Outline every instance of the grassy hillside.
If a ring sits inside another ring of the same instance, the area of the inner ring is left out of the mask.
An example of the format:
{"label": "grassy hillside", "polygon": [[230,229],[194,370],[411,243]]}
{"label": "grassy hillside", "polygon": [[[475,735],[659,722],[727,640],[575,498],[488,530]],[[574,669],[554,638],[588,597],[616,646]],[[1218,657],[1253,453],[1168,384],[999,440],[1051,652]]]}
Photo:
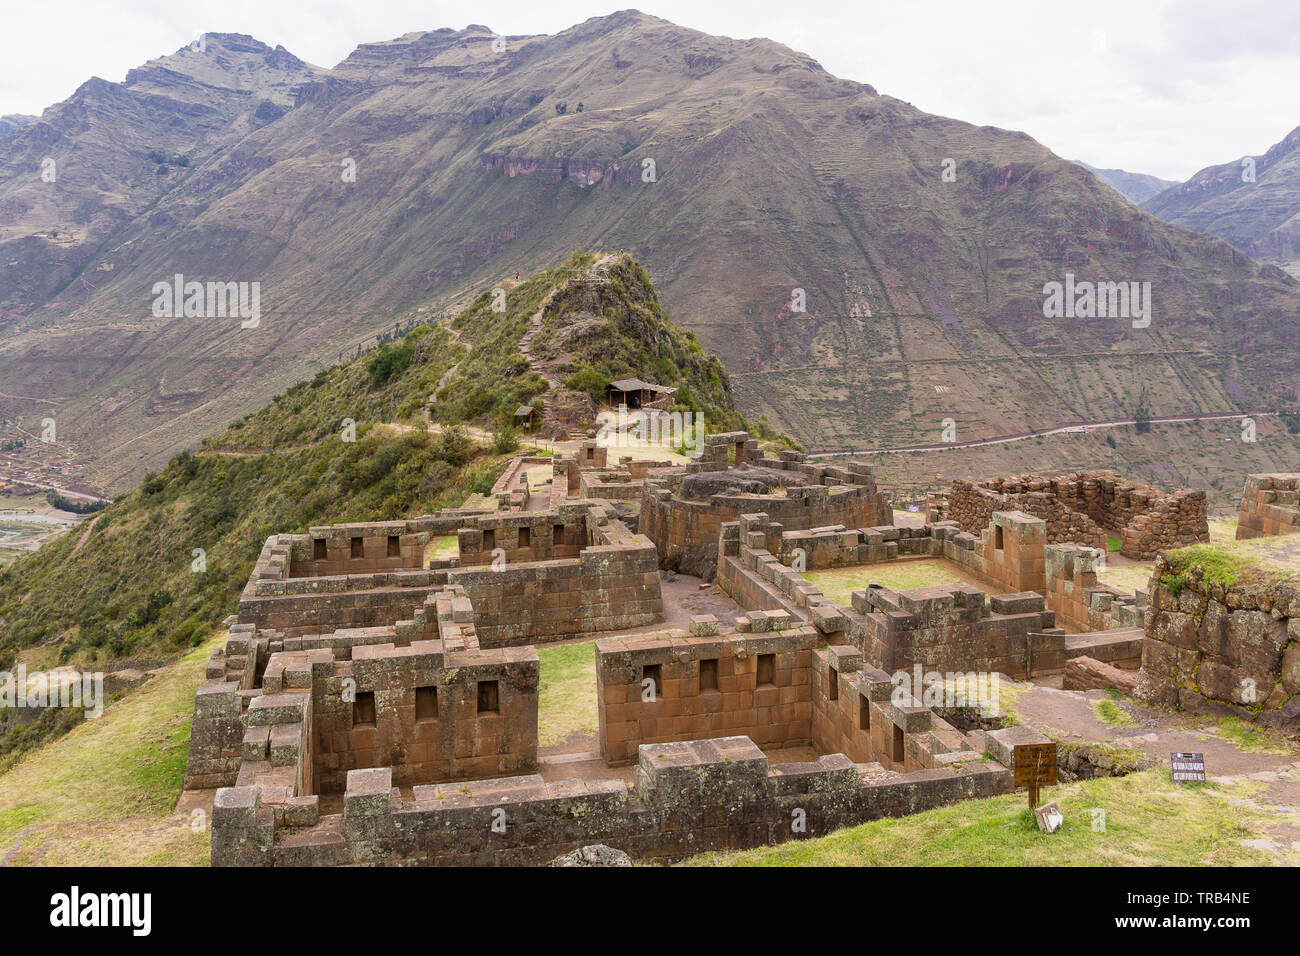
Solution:
{"label": "grassy hillside", "polygon": [[203,865],[208,861],[209,833],[189,815],[172,813],[181,791],[189,740],[195,689],[201,684],[212,641],[200,645],[134,693],[106,708],[100,718],[82,723],[63,738],[45,746],[0,777],[0,857],[14,865]]}
{"label": "grassy hillside", "polygon": [[[1273,822],[1266,815],[1239,805],[1263,785],[1242,781],[1188,785],[1170,783],[1167,769],[1156,768],[1122,777],[1094,779],[1050,788],[1045,799],[1058,801],[1067,823],[1053,835],[1040,831],[1026,806],[1024,793],[970,801],[906,817],[877,820],[824,837],[734,853],[705,853],[686,861],[690,866],[1152,866],[1175,865],[1244,866],[1276,863],[1275,857],[1242,846],[1242,840],[1260,839],[1265,826]],[[1104,829],[1093,830],[1093,819],[1104,820]]]}
{"label": "grassy hillside", "polygon": [[[0,669],[9,669],[19,657],[32,669],[60,664],[99,665],[124,658],[153,657],[195,646],[235,607],[265,538],[278,532],[300,532],[315,524],[394,519],[459,504],[472,492],[488,492],[508,459],[458,425],[494,427],[546,384],[518,351],[519,338],[544,298],[559,289],[549,316],[558,332],[572,315],[564,291],[592,261],[578,254],[563,267],[538,274],[512,288],[505,313],[492,312],[488,295],[476,301],[448,328],[420,326],[404,337],[299,384],[191,452],[182,453],[79,530],[0,570]],[[686,335],[658,312],[653,327],[628,329],[603,345],[609,362],[637,370],[645,363],[679,374],[684,393],[709,400],[696,410],[739,424],[716,359],[693,354],[689,362],[679,352]],[[27,728],[0,725],[0,761],[66,731],[76,716],[52,711]],[[653,289],[628,287],[599,293],[612,310],[626,290],[653,303]],[[422,409],[445,376],[434,429],[427,429]],[[346,441],[348,418],[355,422],[355,441]],[[628,273],[645,277],[633,262]]]}

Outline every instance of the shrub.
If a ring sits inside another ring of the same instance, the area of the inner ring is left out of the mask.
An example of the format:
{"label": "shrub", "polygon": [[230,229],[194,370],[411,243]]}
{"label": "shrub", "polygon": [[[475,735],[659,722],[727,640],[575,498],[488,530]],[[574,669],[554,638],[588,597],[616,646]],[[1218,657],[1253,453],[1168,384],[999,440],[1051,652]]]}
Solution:
{"label": "shrub", "polygon": [[369,362],[367,368],[372,389],[380,388],[409,368],[414,350],[414,344],[404,341],[399,344],[385,344]]}
{"label": "shrub", "polygon": [[518,431],[513,425],[506,425],[495,432],[492,447],[493,453],[499,455],[509,454],[517,450],[519,446]]}

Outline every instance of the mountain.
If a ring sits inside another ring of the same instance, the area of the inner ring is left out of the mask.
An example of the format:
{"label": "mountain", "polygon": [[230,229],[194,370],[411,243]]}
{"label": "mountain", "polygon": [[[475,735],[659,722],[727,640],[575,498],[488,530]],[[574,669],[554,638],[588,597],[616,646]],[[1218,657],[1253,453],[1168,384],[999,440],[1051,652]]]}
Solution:
{"label": "mountain", "polygon": [[1132,202],[1141,205],[1144,201],[1177,184],[1175,181],[1162,179],[1153,175],[1129,172],[1121,169],[1104,169],[1093,167],[1076,159],[1076,163],[1086,169],[1103,182],[1110,186]]}
{"label": "mountain", "polygon": [[[586,246],[629,250],[646,266],[669,313],[723,360],[742,413],[768,419],[811,447],[897,446],[935,441],[950,418],[960,441],[1084,421],[1131,419],[1140,405],[1153,417],[1294,403],[1299,380],[1300,286],[1277,267],[1259,264],[1225,242],[1164,223],[1025,135],[926,114],[865,84],[834,77],[808,56],[769,40],[712,37],[626,10],[549,36],[497,37],[484,27],[423,32],[362,46],[332,70],[318,70],[242,36],[208,34],[205,54],[185,48],[119,85],[96,81],[0,143],[0,249],[7,266],[0,280],[0,418],[19,417],[30,431],[48,415],[98,485],[114,490],[386,329],[429,319]],[[1151,325],[1136,329],[1130,319],[1044,319],[1044,286],[1067,279],[1152,283]],[[180,273],[187,280],[260,283],[260,323],[246,330],[236,318],[155,318],[153,288]],[[43,190],[35,171],[44,155],[61,161],[57,190]]]}
{"label": "mountain", "polygon": [[15,130],[32,122],[38,119],[38,117],[21,114],[9,114],[0,116],[0,138],[2,138]]}
{"label": "mountain", "polygon": [[1144,207],[1157,216],[1183,227],[1221,237],[1256,258],[1283,266],[1300,277],[1300,126],[1260,157],[1249,157],[1201,170],[1185,183],[1174,185],[1144,202]]}
{"label": "mountain", "polygon": [[[540,404],[565,392],[546,372],[573,373],[565,358],[605,368],[615,375],[661,376],[677,385],[689,408],[723,430],[748,427],[735,411],[726,374],[689,334],[663,315],[645,270],[626,256],[577,253],[558,266],[509,285],[506,311],[495,312],[489,290],[446,325],[417,327],[405,336],[298,383],[263,407],[205,441],[196,453],[184,452],[83,525],[0,570],[0,671],[12,671],[19,658],[33,670],[58,664],[94,665],[127,657],[153,657],[197,644],[234,608],[264,540],[274,533],[302,531],[315,524],[396,519],[461,505],[470,493],[489,493],[514,448],[502,426],[520,403]],[[0,707],[0,765],[69,725],[52,710],[36,725],[15,722]],[[342,440],[347,418],[355,423],[355,441]],[[202,549],[203,567],[195,571],[195,549]],[[470,421],[498,428],[493,436]],[[424,414],[434,394],[432,421]]]}

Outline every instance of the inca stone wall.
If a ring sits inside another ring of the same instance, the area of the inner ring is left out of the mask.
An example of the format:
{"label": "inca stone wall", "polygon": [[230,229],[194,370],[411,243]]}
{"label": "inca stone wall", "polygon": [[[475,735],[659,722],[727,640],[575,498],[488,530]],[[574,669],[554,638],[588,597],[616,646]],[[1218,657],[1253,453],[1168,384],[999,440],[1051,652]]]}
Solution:
{"label": "inca stone wall", "polygon": [[[844,467],[808,464],[798,452],[783,452],[780,459],[746,457],[746,461],[758,468],[790,472],[801,481],[786,488],[783,494],[740,494],[724,492],[710,495],[707,500],[693,500],[679,494],[686,471],[673,474],[657,473],[644,481],[639,530],[653,541],[658,549],[661,567],[712,579],[716,572],[718,536],[723,524],[738,520],[742,514],[764,513],[784,531],[834,526],[861,528],[892,524],[892,513],[887,496],[878,491],[870,466],[853,461]],[[722,449],[720,460],[725,468],[727,445],[706,445],[705,451]],[[696,463],[693,473],[718,469],[716,460],[711,470]],[[744,469],[733,474],[744,477]]]}
{"label": "inca stone wall", "polygon": [[944,513],[967,532],[979,533],[994,511],[1018,510],[1042,518],[1047,524],[1047,540],[1052,543],[1071,542],[1105,549],[1107,531],[1120,537],[1122,554],[1138,559],[1150,559],[1160,551],[1209,540],[1205,492],[1182,489],[1168,494],[1141,484],[1127,482],[1110,472],[1092,471],[1054,478],[1032,475],[998,478],[982,482],[954,481]]}
{"label": "inca stone wall", "polygon": [[1142,627],[1144,620],[1145,594],[1134,595],[1098,582],[1097,571],[1105,555],[1101,550],[1073,544],[1054,544],[1045,547],[1047,602],[1066,626],[1083,631],[1098,631],[1120,627]]}
{"label": "inca stone wall", "polygon": [[[580,510],[585,514],[587,540],[575,559],[540,561],[507,561],[497,566],[441,569],[434,572],[435,580],[461,586],[474,606],[478,640],[483,648],[553,642],[598,632],[633,628],[663,622],[663,606],[657,555],[653,542],[628,530],[604,505],[592,501],[561,506],[559,514]],[[478,547],[480,555],[485,549],[479,532],[462,532],[462,547]],[[555,519],[542,512],[536,518],[529,514],[527,520],[539,522],[542,531]]]}
{"label": "inca stone wall", "polygon": [[887,816],[899,816],[963,800],[1010,792],[1013,772],[975,750],[936,756],[934,768],[905,774],[854,765],[843,753],[820,757],[814,762],[770,765],[767,756],[745,736],[642,746],[632,789],[616,780],[546,782],[534,775],[415,787],[409,800],[396,790],[387,767],[349,772],[342,813],[330,815],[271,802],[277,795],[255,785],[219,789],[212,814],[212,865],[539,865],[582,846],[597,843],[618,847],[637,859],[672,860],[711,850],[748,848],[826,834],[836,829]]}
{"label": "inca stone wall", "polygon": [[1242,718],[1293,731],[1300,730],[1300,588],[1293,584],[1226,586],[1207,582],[1199,568],[1175,573],[1163,555],[1156,564],[1137,689],[1139,697],[1161,705],[1235,713]]}
{"label": "inca stone wall", "polygon": [[1236,536],[1238,540],[1266,536],[1292,534],[1300,531],[1300,474],[1292,473],[1250,474],[1246,480],[1240,507]]}
{"label": "inca stone wall", "polygon": [[601,754],[611,766],[636,762],[640,744],[744,734],[760,746],[782,748],[808,745],[812,739],[811,660],[818,633],[810,626],[797,624],[784,612],[760,617],[764,633],[724,633],[713,616],[697,616],[689,631],[602,639],[596,642],[598,700]]}

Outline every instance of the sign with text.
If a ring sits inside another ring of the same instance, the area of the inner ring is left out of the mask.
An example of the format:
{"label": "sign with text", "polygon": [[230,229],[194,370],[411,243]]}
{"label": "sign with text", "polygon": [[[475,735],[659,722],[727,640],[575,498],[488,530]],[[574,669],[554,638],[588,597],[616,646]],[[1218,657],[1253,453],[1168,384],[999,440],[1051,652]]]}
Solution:
{"label": "sign with text", "polygon": [[1024,744],[1014,746],[1014,783],[1017,788],[1023,787],[1036,788],[1057,784],[1057,746],[1055,742],[1048,743]]}
{"label": "sign with text", "polygon": [[1203,753],[1171,753],[1172,782],[1204,782],[1206,778],[1205,762]]}

